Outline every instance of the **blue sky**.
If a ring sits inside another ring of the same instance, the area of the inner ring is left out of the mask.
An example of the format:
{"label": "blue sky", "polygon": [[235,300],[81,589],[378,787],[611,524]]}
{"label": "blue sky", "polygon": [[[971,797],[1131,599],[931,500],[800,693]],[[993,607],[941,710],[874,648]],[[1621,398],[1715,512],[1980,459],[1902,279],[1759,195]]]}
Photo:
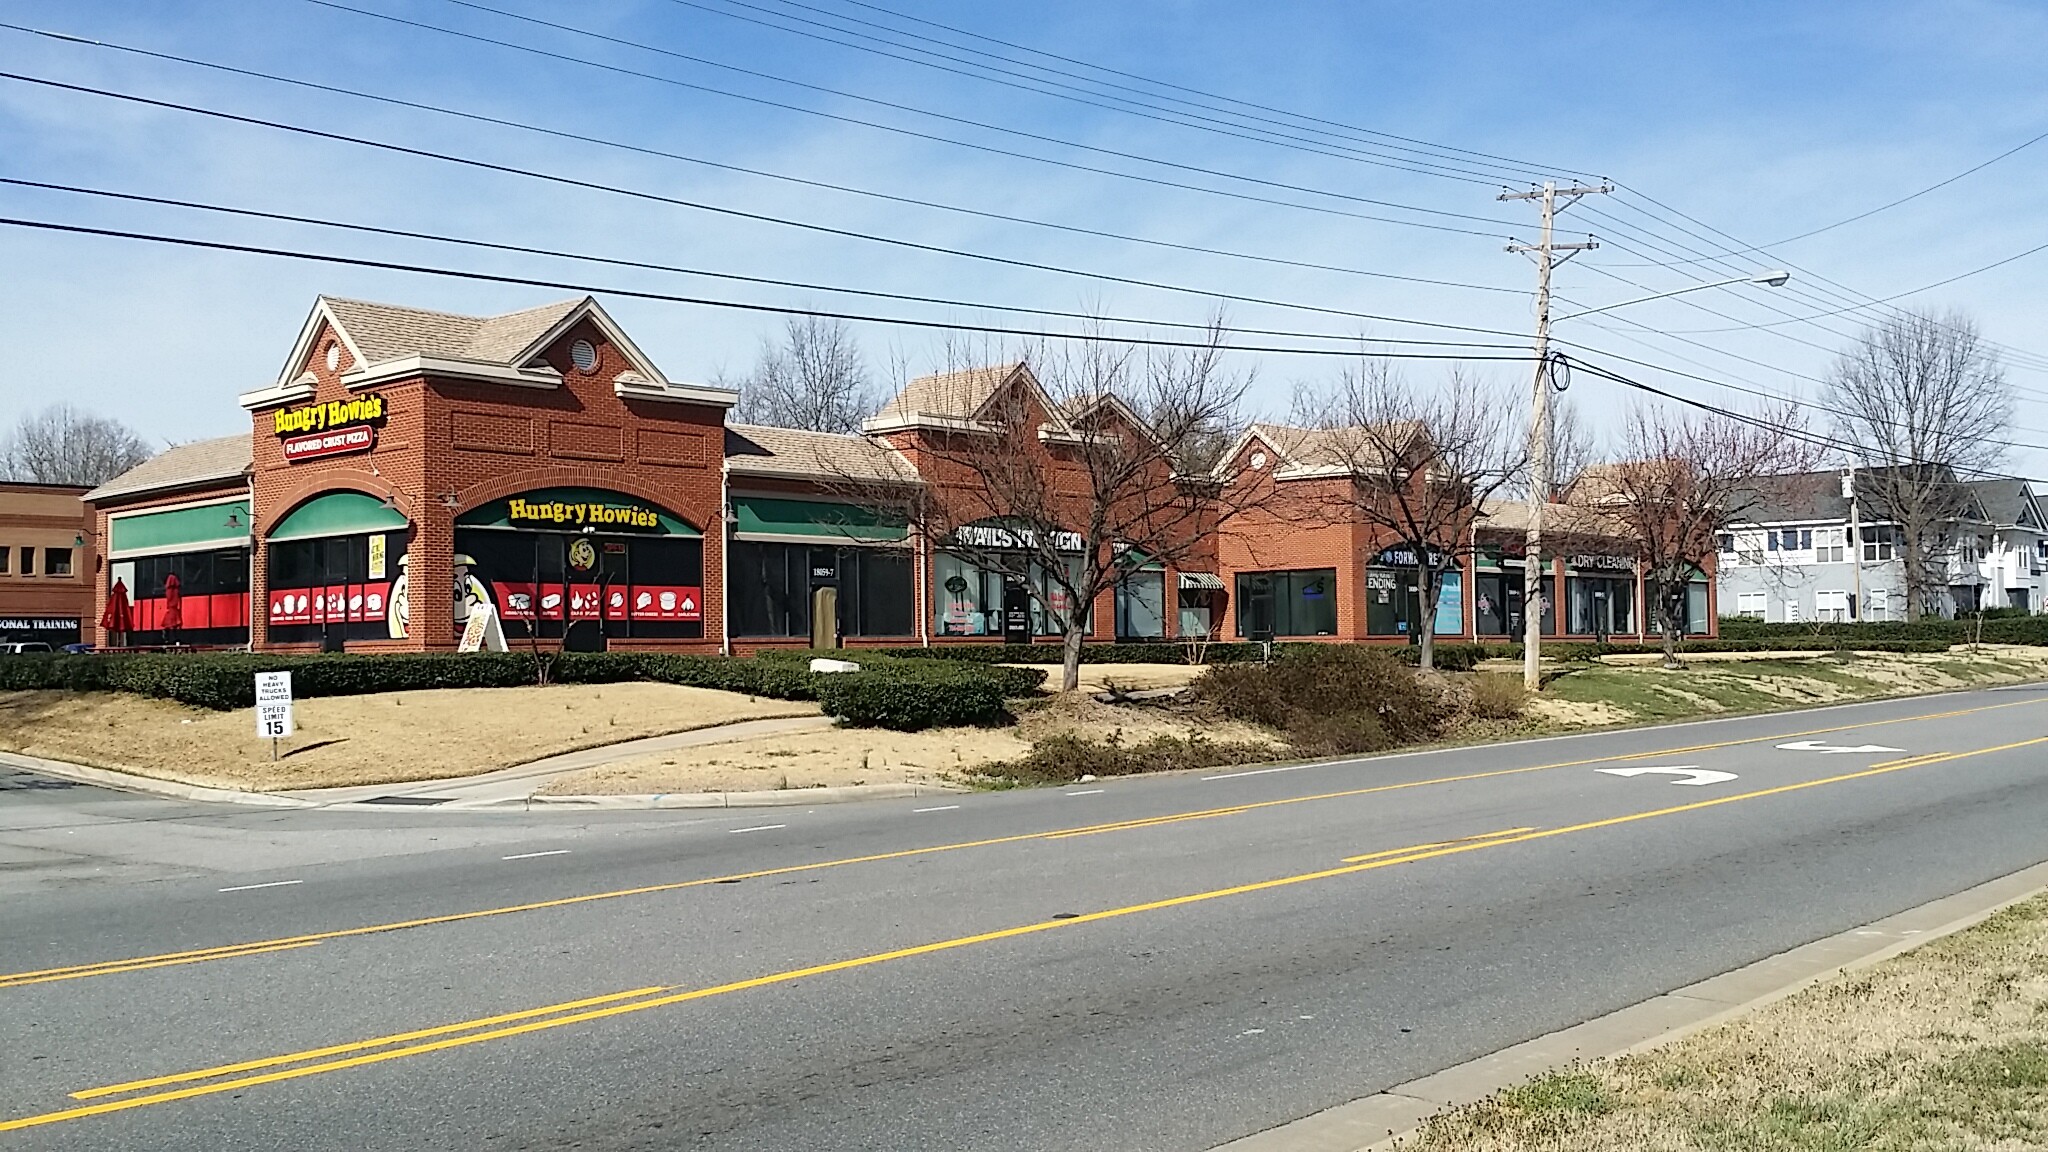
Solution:
{"label": "blue sky", "polygon": [[[1841,307],[1834,284],[1885,297],[2048,243],[2036,190],[2048,174],[2048,140],[1916,201],[1760,256],[1707,265],[1630,267],[1703,247],[1643,194],[1753,245],[1820,227],[1935,183],[2048,129],[2037,47],[2048,40],[2048,8],[2024,3],[1415,4],[1043,2],[1028,6],[883,0],[884,6],[1132,73],[1343,123],[1526,163],[1480,162],[1519,178],[1545,166],[1615,178],[1628,190],[1566,220],[1606,244],[1559,272],[1560,308],[1594,306],[1789,260],[1800,268],[1791,287],[1711,290],[1560,326],[1561,337],[1748,388],[1807,397],[1858,314],[1771,329],[1691,334],[1704,348],[1623,328],[1622,318],[1671,332],[1726,328]],[[4,20],[820,181],[1158,240],[1516,291],[1443,287],[1210,256],[915,208],[0,30],[5,70],[174,100],[829,226],[1067,267],[1346,310],[1526,332],[1532,271],[1500,238],[1534,233],[1532,208],[1495,202],[1498,182],[1442,178],[1180,127],[853,51],[738,18],[891,18],[840,0],[618,0],[481,2],[639,44],[1093,147],[1334,193],[1484,218],[1463,221],[1230,181],[939,120],[518,21],[444,0],[339,0],[351,6],[811,109],[1065,161],[1483,232],[1465,235],[1225,198],[994,155],[479,43],[298,0],[161,4],[15,0]],[[1197,322],[1214,305],[1204,298],[877,245],[0,80],[0,174],[745,274],[1007,304]],[[155,438],[186,440],[246,428],[235,394],[271,380],[320,292],[458,311],[507,311],[566,293],[0,228],[0,421],[60,397],[118,416]],[[0,186],[3,215],[284,246],[654,291],[974,322],[985,314],[461,249]],[[2023,395],[2012,440],[2048,447],[2047,252],[1906,301],[1968,312],[1991,340],[2036,354],[2008,368]],[[610,297],[605,303],[673,379],[702,380],[746,368],[774,317]],[[1425,338],[1443,333],[1234,303],[1228,316],[1241,326]],[[877,367],[931,368],[947,355],[933,334],[863,325],[859,335]],[[1295,383],[1335,371],[1326,360],[1246,356],[1264,406],[1283,409]],[[1755,398],[1642,367],[1642,378],[1719,404]],[[1574,388],[1596,420],[1628,402],[1617,388],[1583,378]],[[2015,467],[2048,475],[2048,451],[2024,448]]]}

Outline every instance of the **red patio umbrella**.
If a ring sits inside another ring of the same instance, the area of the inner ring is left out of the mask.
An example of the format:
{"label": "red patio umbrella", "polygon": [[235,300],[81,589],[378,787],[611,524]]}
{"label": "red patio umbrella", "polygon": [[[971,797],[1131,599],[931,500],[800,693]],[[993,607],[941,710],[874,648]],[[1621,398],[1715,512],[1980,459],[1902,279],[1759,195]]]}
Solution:
{"label": "red patio umbrella", "polygon": [[171,642],[171,635],[182,628],[182,597],[180,581],[174,572],[166,576],[164,588],[164,604],[161,627],[167,642]]}
{"label": "red patio umbrella", "polygon": [[110,645],[122,646],[118,638],[134,629],[133,613],[125,582],[117,578],[108,596],[106,605],[99,623],[101,628],[108,633]]}

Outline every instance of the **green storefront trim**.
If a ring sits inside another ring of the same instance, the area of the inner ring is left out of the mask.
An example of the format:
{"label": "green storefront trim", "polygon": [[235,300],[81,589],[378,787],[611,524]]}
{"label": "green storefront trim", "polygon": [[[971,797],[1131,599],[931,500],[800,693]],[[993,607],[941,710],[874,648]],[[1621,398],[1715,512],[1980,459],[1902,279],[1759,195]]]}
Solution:
{"label": "green storefront trim", "polygon": [[732,500],[735,516],[735,532],[740,535],[794,536],[897,543],[907,538],[908,528],[904,517],[852,504],[783,498],[735,496]]}
{"label": "green storefront trim", "polygon": [[300,505],[273,528],[267,538],[272,541],[353,535],[401,530],[409,527],[406,518],[377,498],[359,492],[338,491],[320,495]]}
{"label": "green storefront trim", "polygon": [[247,496],[223,501],[166,510],[112,516],[109,520],[109,551],[117,557],[123,554],[160,553],[245,544],[250,532],[250,501]]}
{"label": "green storefront trim", "polygon": [[518,499],[531,504],[598,505],[613,509],[622,508],[646,509],[655,513],[657,525],[651,529],[601,523],[593,528],[596,532],[694,537],[703,535],[698,529],[659,506],[626,494],[594,488],[563,487],[535,490],[489,502],[456,518],[457,527],[500,528],[560,532],[581,531],[574,522],[513,522],[510,514],[511,500]]}

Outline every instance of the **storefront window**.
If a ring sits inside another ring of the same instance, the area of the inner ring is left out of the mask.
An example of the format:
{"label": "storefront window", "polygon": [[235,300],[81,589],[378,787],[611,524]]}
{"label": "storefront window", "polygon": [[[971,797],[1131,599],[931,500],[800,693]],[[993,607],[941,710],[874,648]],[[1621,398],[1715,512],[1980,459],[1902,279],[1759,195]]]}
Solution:
{"label": "storefront window", "polygon": [[[485,528],[457,528],[456,539],[458,598],[488,597],[496,606],[507,638],[561,638],[572,647],[599,646],[605,638],[703,638],[702,538],[694,536],[633,536]],[[465,614],[455,613],[458,627]],[[473,565],[459,563],[466,556]]]}
{"label": "storefront window", "polygon": [[1165,573],[1161,571],[1139,571],[1128,574],[1117,587],[1115,595],[1116,635],[1119,640],[1157,640],[1165,637],[1166,599]]}
{"label": "storefront window", "polygon": [[[108,571],[109,588],[116,579],[123,582],[128,592],[135,628],[126,637],[126,643],[143,645],[172,642],[200,645],[237,645],[248,643],[249,598],[249,551],[244,547],[135,557],[110,564]],[[164,631],[167,589],[174,574],[178,582],[180,628],[173,634]]]}
{"label": "storefront window", "polygon": [[[941,551],[934,560],[935,595],[934,631],[941,636],[1001,636],[1004,581],[1018,578],[1003,570],[982,568],[962,557]],[[1041,636],[1061,635],[1071,610],[1066,591],[1034,560],[1027,561],[1019,555],[1018,562],[1025,566],[1032,589],[1031,610],[1034,632]],[[1084,574],[1084,558],[1077,555],[1066,560],[1069,583],[1078,583]],[[1090,612],[1082,606],[1079,623],[1087,627]]]}
{"label": "storefront window", "polygon": [[818,588],[836,588],[838,635],[854,637],[893,637],[910,635],[914,618],[911,556],[901,549],[843,547],[734,540],[729,551],[728,601],[735,635],[750,637],[810,637],[813,607]]}
{"label": "storefront window", "polygon": [[406,635],[402,588],[393,593],[403,569],[406,534],[394,532],[278,541],[268,544],[267,615],[269,639],[279,643],[322,642],[400,637]]}
{"label": "storefront window", "polygon": [[1236,580],[1237,623],[1239,635],[1247,638],[1319,636],[1335,635],[1337,622],[1335,569],[1324,569],[1239,573]]}
{"label": "storefront window", "polygon": [[1635,596],[1635,583],[1633,578],[1573,575],[1566,578],[1570,633],[1577,635],[1610,635],[1634,632],[1633,611]]}

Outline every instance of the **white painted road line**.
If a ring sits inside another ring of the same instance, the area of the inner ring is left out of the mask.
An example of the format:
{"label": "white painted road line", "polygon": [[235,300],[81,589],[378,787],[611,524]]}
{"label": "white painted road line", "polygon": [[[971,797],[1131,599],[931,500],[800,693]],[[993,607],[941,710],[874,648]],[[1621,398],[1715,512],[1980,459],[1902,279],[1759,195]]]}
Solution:
{"label": "white painted road line", "polygon": [[961,807],[959,804],[921,808],[913,810],[915,814],[955,810]]}
{"label": "white painted road line", "polygon": [[219,889],[218,892],[224,893],[244,891],[302,884],[302,880],[293,879],[281,881],[229,887]]}
{"label": "white painted road line", "polygon": [[1084,796],[1104,793],[1105,789],[1091,789],[1064,793],[1062,794],[1066,796]]}
{"label": "white painted road line", "polygon": [[1328,766],[1328,761],[1311,764],[1302,764],[1288,765],[1223,774],[1201,778],[1204,781],[1222,780],[1284,772],[1289,772],[1309,767]]}
{"label": "white painted road line", "polygon": [[571,850],[557,850],[541,851],[504,856],[500,859],[507,861],[521,860],[565,854],[569,854]]}
{"label": "white painted road line", "polygon": [[788,826],[785,824],[774,824],[772,825],[757,826],[745,828],[727,830],[732,834],[770,830],[782,829]]}

